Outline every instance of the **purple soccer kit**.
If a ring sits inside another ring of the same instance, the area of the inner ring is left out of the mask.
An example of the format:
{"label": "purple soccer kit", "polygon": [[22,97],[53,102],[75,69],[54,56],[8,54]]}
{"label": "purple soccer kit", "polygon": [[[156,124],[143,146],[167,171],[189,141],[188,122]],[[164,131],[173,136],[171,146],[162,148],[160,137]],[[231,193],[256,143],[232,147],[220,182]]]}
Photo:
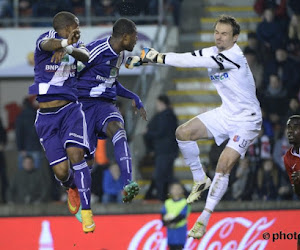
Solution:
{"label": "purple soccer kit", "polygon": [[[83,104],[83,110],[85,113],[88,126],[88,136],[89,136],[91,152],[94,152],[96,148],[98,136],[102,138],[106,138],[106,132],[107,124],[112,121],[118,121],[124,124],[124,119],[115,105],[116,96],[120,96],[131,99],[134,99],[138,108],[144,107],[139,97],[125,88],[116,80],[119,75],[119,69],[124,59],[124,52],[116,53],[111,47],[109,41],[110,37],[106,38],[97,40],[87,45],[87,48],[90,52],[90,58],[88,62],[84,64],[85,66],[79,73],[77,80],[78,97],[80,102]],[[120,167],[123,186],[126,186],[131,180],[131,174],[132,170],[131,157],[129,149],[125,129],[121,129],[116,132],[112,139],[116,161]]]}
{"label": "purple soccer kit", "polygon": [[[51,38],[62,39],[55,31],[51,30],[41,35],[37,40],[35,52],[35,69],[34,67],[35,77],[34,82],[29,88],[29,94],[37,95],[38,102],[48,102],[56,100],[65,100],[70,102],[62,107],[39,109],[36,117],[35,126],[42,145],[46,153],[50,166],[56,165],[68,159],[66,148],[72,146],[83,148],[88,154],[90,150],[89,146],[85,116],[82,110],[82,104],[77,102],[77,92],[75,79],[77,72],[77,61],[70,55],[66,54],[60,63],[51,63],[51,58],[54,52],[50,51],[44,51],[41,47],[41,43],[46,40]],[[64,186],[74,188],[74,182],[79,190],[79,192],[83,209],[90,209],[90,194],[91,178],[86,161],[73,164],[73,172],[70,168],[68,178],[62,183]],[[80,49],[82,42],[78,42],[72,46]]]}

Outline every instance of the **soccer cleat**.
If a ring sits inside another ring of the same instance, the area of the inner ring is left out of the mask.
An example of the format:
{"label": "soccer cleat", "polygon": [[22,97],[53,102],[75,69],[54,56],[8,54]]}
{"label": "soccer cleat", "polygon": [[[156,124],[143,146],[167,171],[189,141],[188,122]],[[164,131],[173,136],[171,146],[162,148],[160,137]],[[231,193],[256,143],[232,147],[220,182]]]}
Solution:
{"label": "soccer cleat", "polygon": [[210,187],[211,183],[211,179],[209,177],[205,176],[205,179],[202,181],[198,182],[194,182],[191,192],[187,199],[187,203],[189,204],[192,203],[197,200],[201,197],[201,193]]}
{"label": "soccer cleat", "polygon": [[81,204],[78,211],[75,215],[76,219],[81,223],[82,223],[82,218],[81,213],[82,209]]}
{"label": "soccer cleat", "polygon": [[91,209],[87,210],[81,210],[82,223],[83,231],[86,233],[93,232],[95,229],[95,224],[93,219],[93,215]]}
{"label": "soccer cleat", "polygon": [[80,198],[79,193],[77,188],[74,189],[70,188],[67,190],[68,196],[68,206],[70,213],[74,215],[79,211],[80,203]]}
{"label": "soccer cleat", "polygon": [[191,237],[195,239],[199,239],[203,237],[206,231],[206,226],[200,222],[196,222],[192,228],[188,233],[188,237]]}
{"label": "soccer cleat", "polygon": [[135,196],[139,193],[139,187],[137,183],[133,181],[132,181],[124,187],[123,194],[123,202],[126,203],[131,202]]}

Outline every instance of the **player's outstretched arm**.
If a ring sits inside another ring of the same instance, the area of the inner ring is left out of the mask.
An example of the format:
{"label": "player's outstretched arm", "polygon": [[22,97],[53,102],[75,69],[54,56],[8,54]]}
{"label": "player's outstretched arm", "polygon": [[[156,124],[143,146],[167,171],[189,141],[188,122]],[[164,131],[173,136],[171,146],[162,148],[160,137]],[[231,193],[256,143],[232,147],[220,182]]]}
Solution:
{"label": "player's outstretched arm", "polygon": [[218,55],[212,56],[196,56],[195,53],[160,53],[152,48],[144,48],[141,52],[140,57],[143,63],[149,62],[154,63],[165,64],[170,66],[187,68],[191,68],[200,67],[206,68],[235,69],[240,67],[236,64],[229,61],[225,59],[225,60],[217,56]]}

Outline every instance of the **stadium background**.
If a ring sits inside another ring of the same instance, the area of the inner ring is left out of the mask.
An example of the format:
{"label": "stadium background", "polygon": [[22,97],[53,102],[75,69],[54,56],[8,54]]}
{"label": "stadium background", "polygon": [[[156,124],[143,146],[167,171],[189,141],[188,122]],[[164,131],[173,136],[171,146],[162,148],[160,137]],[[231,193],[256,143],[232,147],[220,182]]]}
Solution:
{"label": "stadium background", "polygon": [[[18,170],[18,151],[16,143],[15,121],[21,110],[23,99],[27,97],[27,89],[33,80],[33,65],[32,56],[36,37],[51,26],[52,17],[57,11],[68,10],[78,15],[81,23],[82,39],[86,43],[109,34],[113,23],[120,16],[127,16],[136,22],[140,40],[132,54],[137,55],[142,46],[151,46],[161,51],[190,51],[213,44],[212,27],[216,16],[223,13],[230,14],[238,18],[242,29],[238,44],[244,49],[250,45],[248,33],[255,32],[262,21],[262,10],[258,8],[258,1],[238,1],[202,0],[136,1],[132,0],[122,1],[105,0],[101,1],[59,1],[1,0],[0,8],[0,116],[8,137],[4,152],[7,178],[9,184]],[[161,226],[159,213],[162,205],[156,201],[143,200],[150,183],[153,164],[145,159],[145,149],[142,135],[146,125],[132,114],[129,107],[130,103],[120,99],[124,106],[127,130],[130,136],[133,159],[134,176],[142,188],[141,193],[133,203],[128,205],[93,203],[92,208],[96,217],[97,228],[93,236],[82,234],[78,222],[68,214],[65,200],[54,200],[50,198],[47,202],[31,204],[16,204],[5,202],[1,196],[0,213],[1,236],[0,249],[162,249],[166,249],[165,232]],[[211,237],[207,236],[207,241],[188,241],[185,249],[284,249],[293,249],[296,245],[296,239],[284,239],[272,241],[272,233],[291,233],[298,232],[298,225],[294,222],[300,215],[297,210],[300,205],[299,200],[288,191],[286,196],[279,195],[280,185],[284,186],[284,182],[279,182],[276,197],[268,198],[257,196],[254,191],[250,199],[234,199],[230,197],[220,203],[208,227]],[[128,88],[138,93],[142,97],[150,119],[155,111],[155,98],[162,93],[168,94],[180,123],[199,113],[209,110],[219,105],[220,101],[205,71],[162,67],[147,67],[129,71],[122,67],[120,81]],[[277,102],[286,105],[284,111],[278,114],[280,122],[270,119],[274,134],[272,138],[262,137],[263,150],[257,156],[260,163],[273,157],[272,153],[291,108],[288,104],[293,97],[299,104],[299,94],[279,96]],[[174,167],[175,175],[185,186],[188,191],[192,183],[191,174],[179,155]],[[278,19],[287,21],[288,26],[291,22],[291,11],[288,4],[294,1],[264,1],[276,3]],[[210,155],[213,141],[199,142],[201,157],[208,171],[213,171]],[[50,173],[45,158],[40,167],[44,184],[50,190],[52,186]],[[189,220],[189,228],[203,207],[204,199],[192,206],[192,214]],[[300,59],[297,49],[288,51],[289,55],[296,63],[292,66],[297,68]],[[271,236],[270,240],[263,239],[263,232],[269,232]],[[267,88],[259,88],[263,98]],[[253,181],[245,189],[253,189]],[[278,168],[277,176],[285,175]],[[285,14],[280,12],[281,8],[285,9]],[[261,76],[254,75],[257,79]]]}

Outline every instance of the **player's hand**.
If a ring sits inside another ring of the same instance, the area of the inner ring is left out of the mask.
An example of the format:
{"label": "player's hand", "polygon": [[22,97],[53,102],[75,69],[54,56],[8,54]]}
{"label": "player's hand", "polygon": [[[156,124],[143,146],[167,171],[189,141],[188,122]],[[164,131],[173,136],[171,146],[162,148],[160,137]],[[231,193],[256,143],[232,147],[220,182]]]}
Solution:
{"label": "player's hand", "polygon": [[56,50],[51,59],[52,64],[53,62],[57,64],[57,63],[61,62],[62,59],[66,53],[66,50],[63,48]]}
{"label": "player's hand", "polygon": [[[147,116],[146,111],[142,106],[139,110],[141,118],[142,117],[146,122],[147,120]],[[138,109],[136,105],[136,103],[134,99],[132,99],[132,106],[135,114],[139,113],[138,112]]]}
{"label": "player's hand", "polygon": [[163,64],[164,63],[164,59],[165,55],[159,52],[152,48],[143,48],[141,52],[140,57],[142,61],[142,63],[149,63],[147,62],[155,63],[159,63]]}
{"label": "player's hand", "polygon": [[73,30],[69,35],[68,40],[68,44],[71,45],[75,43],[77,43],[77,42],[80,38],[80,32],[79,28],[77,28]]}
{"label": "player's hand", "polygon": [[298,184],[296,185],[300,184],[300,171],[294,171],[291,176],[294,183],[294,184]]}
{"label": "player's hand", "polygon": [[134,69],[132,68],[140,66],[142,65],[142,61],[140,57],[136,56],[130,56],[126,58],[125,67],[129,69]]}

